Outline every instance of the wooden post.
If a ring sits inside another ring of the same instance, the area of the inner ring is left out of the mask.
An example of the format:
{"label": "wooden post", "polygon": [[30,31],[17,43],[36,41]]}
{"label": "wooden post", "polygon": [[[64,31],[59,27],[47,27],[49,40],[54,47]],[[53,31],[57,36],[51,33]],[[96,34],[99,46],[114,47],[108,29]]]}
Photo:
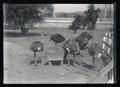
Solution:
{"label": "wooden post", "polygon": [[43,31],[41,34],[43,43],[43,45],[45,41],[44,38]]}
{"label": "wooden post", "polygon": [[53,4],[53,18],[55,18],[55,8]]}
{"label": "wooden post", "polygon": [[111,8],[111,3],[110,6],[110,19],[111,17],[111,11],[112,13]]}
{"label": "wooden post", "polygon": [[107,7],[105,3],[105,11],[104,17],[106,18],[107,16],[107,8],[106,7]]}
{"label": "wooden post", "polygon": [[[105,16],[104,14],[105,18],[105,22],[107,18],[107,7],[105,3]],[[107,23],[105,26],[105,29],[107,29]]]}

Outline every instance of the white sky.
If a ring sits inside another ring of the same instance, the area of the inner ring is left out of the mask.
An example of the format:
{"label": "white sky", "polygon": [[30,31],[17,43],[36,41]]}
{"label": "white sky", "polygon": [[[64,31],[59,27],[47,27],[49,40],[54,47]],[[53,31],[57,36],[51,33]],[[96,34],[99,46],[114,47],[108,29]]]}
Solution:
{"label": "white sky", "polygon": [[[90,4],[54,4],[55,10],[55,12],[70,12],[83,11],[87,10],[87,6]],[[96,4],[95,7],[98,8],[104,8],[105,6],[105,4]],[[108,5],[109,7],[109,4]]]}

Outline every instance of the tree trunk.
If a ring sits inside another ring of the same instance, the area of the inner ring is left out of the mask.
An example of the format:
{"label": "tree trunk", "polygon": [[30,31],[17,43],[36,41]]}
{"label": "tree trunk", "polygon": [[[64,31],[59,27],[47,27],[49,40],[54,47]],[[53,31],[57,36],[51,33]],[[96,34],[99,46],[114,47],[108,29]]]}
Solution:
{"label": "tree trunk", "polygon": [[28,29],[23,26],[25,25],[21,25],[21,31],[22,35],[26,35],[28,33]]}

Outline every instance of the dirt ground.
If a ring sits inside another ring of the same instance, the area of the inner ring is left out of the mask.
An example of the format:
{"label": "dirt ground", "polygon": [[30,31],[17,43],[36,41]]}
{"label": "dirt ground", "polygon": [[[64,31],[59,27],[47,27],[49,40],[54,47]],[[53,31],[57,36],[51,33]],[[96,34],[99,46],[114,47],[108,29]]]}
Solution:
{"label": "dirt ground", "polygon": [[[29,31],[33,33],[37,32],[39,34],[34,36],[28,36],[24,37],[20,36],[19,37],[9,36],[4,36],[4,83],[22,83],[29,84],[36,83],[34,84],[49,83],[86,83],[89,78],[97,72],[98,71],[93,70],[92,65],[92,59],[87,52],[88,51],[82,51],[82,54],[85,56],[81,58],[86,65],[82,64],[83,65],[77,65],[76,63],[76,67],[69,66],[69,67],[63,64],[64,65],[59,65],[59,64],[51,66],[43,64],[46,63],[47,59],[45,55],[47,48],[54,45],[53,43],[49,41],[49,35],[47,36],[46,34],[44,43],[45,47],[45,51],[43,51],[40,55],[40,57],[42,61],[40,64],[38,60],[38,66],[34,66],[34,64],[29,62],[34,60],[33,53],[30,49],[30,46],[32,42],[36,40],[38,41],[42,41],[42,37],[39,35],[41,31],[37,30],[31,30]],[[99,30],[101,31],[96,31],[96,33],[94,33],[95,37],[94,41],[90,42],[92,43],[96,42],[97,43],[102,43],[102,36],[104,33],[104,31]],[[71,37],[69,36],[75,37],[73,36],[67,32],[67,34],[64,34],[64,30],[61,31],[61,30],[56,31],[51,29],[47,30],[43,29],[44,30],[40,29],[46,33],[50,34],[51,32],[54,33],[57,31],[58,32],[64,35],[67,35],[64,37],[69,38]],[[15,30],[13,31],[8,31],[13,33]],[[78,60],[79,62],[79,57]]]}

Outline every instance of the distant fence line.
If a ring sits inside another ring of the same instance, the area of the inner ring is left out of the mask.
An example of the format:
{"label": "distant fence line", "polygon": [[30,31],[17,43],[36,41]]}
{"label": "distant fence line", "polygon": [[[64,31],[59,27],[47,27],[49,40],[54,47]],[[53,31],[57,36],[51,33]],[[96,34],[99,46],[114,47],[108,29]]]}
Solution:
{"label": "distant fence line", "polygon": [[[74,20],[74,18],[66,18],[60,17],[62,18],[45,18],[44,22],[42,23],[35,23],[34,26],[35,28],[44,27],[58,27],[63,28],[61,27],[66,28],[67,28],[71,25]],[[101,29],[105,29],[106,26],[104,25],[107,25],[109,27],[113,26],[113,19],[111,18],[108,19],[107,17],[107,19],[103,18],[99,18],[96,24],[96,28],[98,29],[103,28]]]}
{"label": "distant fence line", "polygon": [[[67,28],[71,25],[74,20],[74,18],[72,18],[60,17],[56,18],[47,17],[43,19],[45,20],[41,23],[37,22],[39,23],[27,24],[27,26],[25,27],[30,28],[32,29],[33,28],[48,27],[54,27],[63,28]],[[107,19],[103,18],[98,18],[96,25],[96,29],[104,29],[107,27],[105,26],[111,27],[112,26],[113,28],[113,18],[105,18]],[[16,29],[18,27],[16,26],[11,26],[13,27],[9,26],[8,27],[8,28],[12,28]]]}
{"label": "distant fence line", "polygon": [[[72,18],[62,17],[58,17],[54,18],[48,17],[43,18],[45,19],[45,22],[73,22],[74,18],[70,17]],[[97,22],[113,22],[113,18],[99,18],[98,17]]]}

